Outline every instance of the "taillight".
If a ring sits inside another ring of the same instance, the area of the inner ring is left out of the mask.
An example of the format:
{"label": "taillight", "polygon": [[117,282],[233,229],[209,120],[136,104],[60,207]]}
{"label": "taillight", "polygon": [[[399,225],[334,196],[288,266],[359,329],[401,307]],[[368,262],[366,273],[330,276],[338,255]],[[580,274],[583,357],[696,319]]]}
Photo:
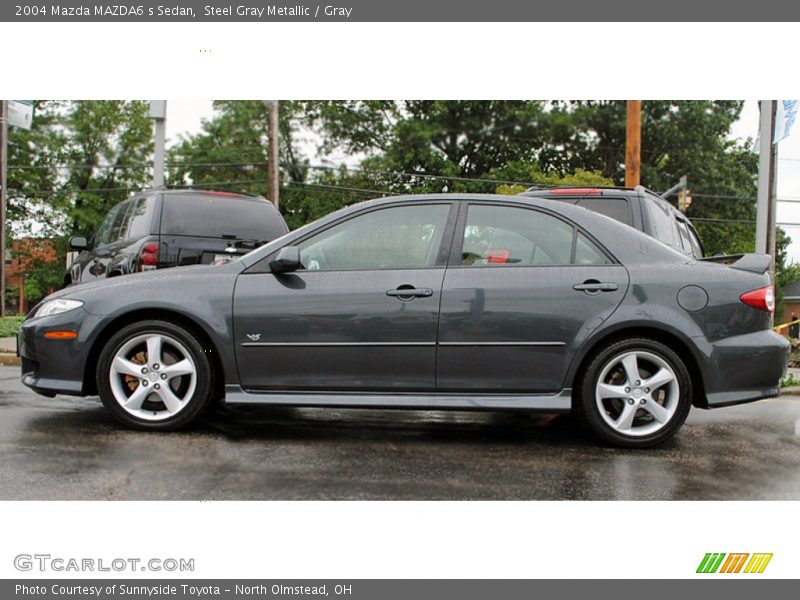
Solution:
{"label": "taillight", "polygon": [[768,286],[766,287],[750,291],[745,293],[740,296],[740,300],[746,304],[757,309],[769,312],[773,312],[775,307],[775,300],[773,286]]}
{"label": "taillight", "polygon": [[139,257],[138,270],[145,271],[155,269],[158,262],[158,258],[159,244],[156,242],[148,242],[142,246]]}

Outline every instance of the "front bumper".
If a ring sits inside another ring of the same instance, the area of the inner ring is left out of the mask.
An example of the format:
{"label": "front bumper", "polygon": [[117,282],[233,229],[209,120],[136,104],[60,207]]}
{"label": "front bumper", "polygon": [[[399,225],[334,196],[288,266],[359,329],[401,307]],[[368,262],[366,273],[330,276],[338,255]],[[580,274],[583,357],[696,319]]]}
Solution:
{"label": "front bumper", "polygon": [[706,399],[709,408],[733,405],[778,396],[780,392],[780,380],[785,374],[788,364],[790,345],[786,339],[771,330],[764,330],[753,333],[731,337],[705,344],[706,364],[703,375]]}
{"label": "front bumper", "polygon": [[[70,395],[84,395],[84,381],[90,343],[89,334],[95,330],[94,322],[97,318],[91,315],[81,307],[58,315],[26,321],[22,324],[17,337],[18,354],[21,360],[21,381],[25,385],[41,395],[52,396],[58,393]],[[49,339],[44,337],[44,333],[56,330],[76,331],[79,337],[72,339]]]}

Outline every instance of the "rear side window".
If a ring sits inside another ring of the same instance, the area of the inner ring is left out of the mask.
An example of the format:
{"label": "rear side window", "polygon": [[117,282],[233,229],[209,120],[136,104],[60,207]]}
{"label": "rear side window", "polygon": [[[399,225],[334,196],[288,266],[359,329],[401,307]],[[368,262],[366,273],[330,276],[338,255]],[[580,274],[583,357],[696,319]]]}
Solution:
{"label": "rear side window", "polygon": [[628,200],[624,198],[581,198],[576,204],[580,206],[609,217],[628,225],[633,225],[631,209]]}
{"label": "rear side window", "polygon": [[154,196],[145,196],[134,200],[128,215],[128,226],[127,239],[137,239],[153,233],[152,228],[154,200]]}
{"label": "rear side window", "polygon": [[270,241],[282,235],[288,231],[281,217],[271,204],[265,200],[240,198],[235,196],[202,194],[164,195],[161,228],[161,235],[178,235],[219,238],[228,236],[243,240]]}
{"label": "rear side window", "polygon": [[660,241],[679,250],[683,250],[680,240],[676,238],[677,234],[675,222],[672,216],[666,209],[655,202],[647,202],[648,209],[649,223],[652,230],[650,234]]}
{"label": "rear side window", "polygon": [[554,216],[535,210],[506,206],[471,205],[468,210],[461,259],[461,266],[535,266],[581,264],[607,264],[611,262],[595,244],[571,225]]}

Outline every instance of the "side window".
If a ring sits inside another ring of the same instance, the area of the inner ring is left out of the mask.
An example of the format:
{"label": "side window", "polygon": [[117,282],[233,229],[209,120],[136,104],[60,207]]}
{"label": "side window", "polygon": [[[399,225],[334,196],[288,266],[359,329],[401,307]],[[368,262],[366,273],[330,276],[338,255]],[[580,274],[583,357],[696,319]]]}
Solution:
{"label": "side window", "polygon": [[611,262],[603,252],[581,232],[578,232],[576,242],[575,251],[575,255],[573,263],[579,265],[596,265],[611,264]]}
{"label": "side window", "polygon": [[688,223],[680,218],[676,218],[677,225],[683,248],[684,253],[695,258],[703,258],[703,253],[702,246],[696,233]]}
{"label": "side window", "polygon": [[102,221],[95,234],[93,243],[95,247],[105,245],[112,239],[111,235],[114,224],[115,224],[122,213],[123,216],[128,206],[128,202],[124,202],[114,206]]}
{"label": "side window", "polygon": [[127,231],[127,225],[130,214],[131,201],[127,201],[120,205],[120,209],[111,225],[110,232],[108,238],[108,243],[112,243],[124,238]]}
{"label": "side window", "polygon": [[688,228],[685,222],[678,219],[676,219],[677,226],[681,242],[682,247],[685,254],[692,255],[693,251],[689,235]]}
{"label": "side window", "polygon": [[152,219],[152,208],[154,201],[154,196],[147,196],[136,199],[130,211],[126,239],[137,239],[152,233],[151,229]]}
{"label": "side window", "polygon": [[471,205],[468,209],[461,259],[461,265],[469,266],[511,265],[515,266],[554,265],[571,264],[574,228],[556,217],[534,210],[505,206]]}
{"label": "side window", "polygon": [[676,230],[675,222],[670,213],[654,201],[647,203],[648,208],[647,212],[651,229],[651,235],[660,241],[681,251],[681,243]]}
{"label": "side window", "polygon": [[403,206],[381,209],[357,216],[309,238],[299,244],[302,265],[308,270],[366,270],[400,268],[421,268],[433,266],[436,261],[450,209],[449,204]]}

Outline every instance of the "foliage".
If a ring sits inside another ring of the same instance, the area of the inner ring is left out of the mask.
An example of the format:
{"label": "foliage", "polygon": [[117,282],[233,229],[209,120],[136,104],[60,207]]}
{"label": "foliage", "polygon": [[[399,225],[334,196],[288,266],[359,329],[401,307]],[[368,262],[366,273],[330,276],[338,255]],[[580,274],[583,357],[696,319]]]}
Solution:
{"label": "foliage", "polygon": [[[544,187],[573,186],[579,187],[600,186],[613,186],[613,181],[609,178],[605,177],[598,171],[587,171],[583,169],[577,169],[575,173],[567,174],[562,176],[554,173],[544,174],[534,167],[531,171],[529,179],[533,184],[540,184]],[[517,184],[502,184],[497,187],[496,193],[510,195],[517,194],[527,189],[526,186]]]}
{"label": "foliage", "polygon": [[780,387],[784,388],[789,387],[793,387],[800,386],[800,379],[797,379],[794,375],[790,373],[780,381]]}
{"label": "foliage", "polygon": [[21,324],[24,320],[25,316],[23,314],[18,316],[8,316],[0,318],[0,338],[11,337],[15,336],[19,330]]}
{"label": "foliage", "polygon": [[9,135],[9,187],[8,218],[14,238],[34,237],[52,240],[57,247],[57,262],[48,262],[39,257],[27,257],[26,297],[33,301],[42,297],[50,289],[60,287],[63,282],[67,235],[74,234],[90,237],[109,209],[135,191],[146,186],[151,180],[152,129],[147,103],[142,101],[36,101],[32,130],[11,128]]}

